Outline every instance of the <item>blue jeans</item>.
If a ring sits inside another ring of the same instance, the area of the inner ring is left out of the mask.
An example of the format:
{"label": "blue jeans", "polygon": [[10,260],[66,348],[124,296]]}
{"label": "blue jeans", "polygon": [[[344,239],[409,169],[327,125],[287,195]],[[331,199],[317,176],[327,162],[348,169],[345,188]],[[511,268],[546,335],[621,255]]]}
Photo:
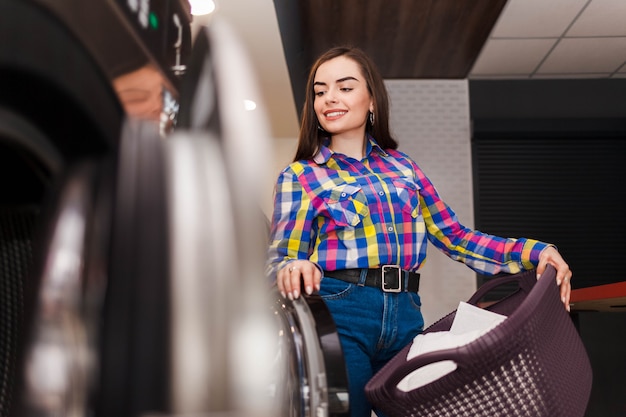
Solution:
{"label": "blue jeans", "polygon": [[[351,284],[334,278],[324,277],[321,283],[320,294],[332,315],[340,338],[348,375],[351,417],[371,417],[372,407],[365,396],[364,387],[373,375],[397,353],[408,344],[412,342],[413,338],[423,330],[424,321],[421,312],[421,302],[418,294],[405,292],[397,293],[385,293],[380,288],[368,287],[358,284]],[[360,283],[364,283],[366,270],[361,271]]]}

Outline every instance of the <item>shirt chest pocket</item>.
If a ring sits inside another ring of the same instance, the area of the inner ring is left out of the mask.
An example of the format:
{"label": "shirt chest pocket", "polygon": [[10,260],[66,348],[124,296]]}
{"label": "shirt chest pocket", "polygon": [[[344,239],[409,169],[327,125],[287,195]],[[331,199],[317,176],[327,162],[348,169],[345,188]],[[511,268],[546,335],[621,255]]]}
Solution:
{"label": "shirt chest pocket", "polygon": [[365,216],[369,215],[369,211],[366,198],[359,185],[351,184],[345,184],[326,191],[322,196],[329,215],[338,225],[345,226],[357,226]]}
{"label": "shirt chest pocket", "polygon": [[420,213],[419,198],[419,187],[413,182],[398,178],[393,180],[393,183],[398,199],[400,205],[403,211],[409,214],[414,218],[418,217]]}

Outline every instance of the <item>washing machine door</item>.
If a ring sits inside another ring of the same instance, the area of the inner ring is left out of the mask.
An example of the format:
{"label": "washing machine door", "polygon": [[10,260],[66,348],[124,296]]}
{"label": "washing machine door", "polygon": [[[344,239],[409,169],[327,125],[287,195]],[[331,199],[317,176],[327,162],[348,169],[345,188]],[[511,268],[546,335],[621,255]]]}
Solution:
{"label": "washing machine door", "polygon": [[277,366],[272,391],[281,416],[287,417],[314,416],[327,416],[336,417],[349,415],[349,400],[347,376],[340,341],[332,318],[323,300],[318,295],[304,296],[294,300],[285,299],[274,290],[274,303],[272,307],[279,328],[276,359]]}
{"label": "washing machine door", "polygon": [[[107,0],[91,2],[75,0],[0,0],[0,170],[0,305],[0,361],[5,365],[0,373],[0,415],[93,415],[94,391],[98,385],[101,309],[110,276],[110,231],[115,209],[115,186],[122,128],[127,117],[157,122],[155,141],[163,139],[162,125],[171,125],[171,115],[165,107],[178,97],[177,85],[190,41],[189,14],[181,0],[143,2],[141,10],[160,20],[158,27],[142,28],[138,2]],[[144,113],[131,106],[126,93],[134,89],[135,74],[145,69],[156,76],[156,88],[149,87],[151,96],[158,105],[157,112]],[[150,400],[133,398],[133,403],[144,411],[160,400],[150,392]],[[162,199],[150,207],[157,218]],[[141,202],[158,197],[157,188]],[[142,236],[142,247],[154,236]],[[162,223],[152,230],[158,234]]]}
{"label": "washing machine door", "polygon": [[[115,150],[124,111],[111,84],[82,42],[68,31],[66,26],[34,1],[0,0],[0,135],[0,305],[0,360],[3,364],[0,374],[0,415],[21,415],[11,411],[18,407],[23,393],[21,380],[29,378],[21,372],[27,341],[39,338],[30,332],[35,328],[48,329],[47,325],[35,324],[37,304],[43,302],[44,271],[48,257],[41,253],[49,248],[50,229],[57,220],[64,224],[64,241],[54,240],[64,256],[67,276],[72,281],[76,254],[82,254],[81,229],[93,231],[90,217],[95,204],[93,194],[102,156]],[[55,297],[60,302],[66,289],[57,284]],[[46,303],[47,312],[54,316],[59,309],[49,310],[51,303]],[[68,210],[56,208],[66,203],[73,207]],[[62,184],[69,184],[72,192]]]}
{"label": "washing machine door", "polygon": [[[79,39],[88,25],[68,26],[73,21],[72,6],[87,10],[89,2],[0,0],[0,35],[12,41],[0,44],[0,110],[11,111],[13,124],[44,134],[27,138],[46,138],[30,151],[45,169],[41,178],[58,180],[59,189],[44,185],[35,197],[36,207],[44,209],[45,237],[32,246],[40,256],[34,269],[37,283],[23,292],[33,296],[27,323],[25,348],[13,337],[10,354],[25,355],[17,415],[67,416],[220,415],[254,417],[340,415],[347,412],[346,378],[334,382],[333,372],[344,368],[329,363],[328,346],[338,346],[338,341],[317,316],[323,306],[312,297],[278,306],[263,273],[266,240],[259,202],[266,172],[258,162],[271,160],[266,122],[259,112],[245,112],[242,100],[259,97],[250,75],[232,69],[249,70],[228,27],[216,20],[199,44],[198,78],[189,84],[188,118],[175,131],[164,134],[161,118],[129,117],[120,91],[111,86],[111,75],[102,67],[105,57],[95,53]],[[61,50],[69,44],[77,48],[71,60],[51,59],[47,52]],[[55,191],[59,197],[44,203],[45,191]],[[101,4],[118,6],[136,3],[106,1]],[[12,315],[11,327],[23,317]],[[36,26],[37,37],[26,34]],[[13,405],[1,403],[3,413]],[[286,380],[283,375],[297,375],[296,379]],[[57,151],[46,152],[48,144]]]}

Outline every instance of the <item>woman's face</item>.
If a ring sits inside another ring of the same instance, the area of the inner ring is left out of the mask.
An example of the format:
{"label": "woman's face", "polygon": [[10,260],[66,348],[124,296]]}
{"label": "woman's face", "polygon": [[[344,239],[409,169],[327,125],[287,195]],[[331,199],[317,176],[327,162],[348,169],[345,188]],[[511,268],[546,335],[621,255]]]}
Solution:
{"label": "woman's face", "polygon": [[318,67],[314,79],[314,109],[320,124],[324,130],[335,136],[350,136],[354,135],[363,138],[365,133],[365,127],[369,112],[373,112],[373,99],[368,90],[366,81],[357,63],[353,60],[344,56],[339,56],[323,63]]}

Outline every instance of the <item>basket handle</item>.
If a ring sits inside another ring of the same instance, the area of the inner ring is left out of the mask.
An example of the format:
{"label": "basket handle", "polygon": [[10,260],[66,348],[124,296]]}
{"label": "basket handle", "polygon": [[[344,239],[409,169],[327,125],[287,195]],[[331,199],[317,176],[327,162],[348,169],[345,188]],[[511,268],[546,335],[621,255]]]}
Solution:
{"label": "basket handle", "polygon": [[[520,290],[527,294],[532,290],[536,282],[536,269],[533,269],[511,275],[505,275],[494,278],[481,285],[468,301],[469,304],[476,305],[484,296],[497,287],[508,284],[513,282],[517,282]],[[550,264],[547,268],[553,268]]]}
{"label": "basket handle", "polygon": [[459,347],[456,347],[423,353],[401,364],[393,369],[385,382],[388,387],[394,387],[394,391],[405,393],[396,386],[400,381],[411,373],[427,365],[445,361],[452,361],[457,365],[457,369],[453,373],[459,371],[459,368],[463,368],[466,363],[471,360],[466,358],[465,352]]}

